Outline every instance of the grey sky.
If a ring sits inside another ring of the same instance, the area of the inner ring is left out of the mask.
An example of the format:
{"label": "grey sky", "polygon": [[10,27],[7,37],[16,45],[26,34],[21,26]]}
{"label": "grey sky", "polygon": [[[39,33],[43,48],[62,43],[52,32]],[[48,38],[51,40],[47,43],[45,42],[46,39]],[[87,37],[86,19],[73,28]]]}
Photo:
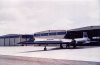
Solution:
{"label": "grey sky", "polygon": [[87,26],[98,25],[100,25],[100,1],[98,0],[0,0],[0,35],[7,34],[14,34],[12,33],[18,34],[22,34],[26,33],[29,34],[33,34],[34,32],[46,30],[51,29],[49,30],[58,29],[66,29],[64,30],[75,28]]}

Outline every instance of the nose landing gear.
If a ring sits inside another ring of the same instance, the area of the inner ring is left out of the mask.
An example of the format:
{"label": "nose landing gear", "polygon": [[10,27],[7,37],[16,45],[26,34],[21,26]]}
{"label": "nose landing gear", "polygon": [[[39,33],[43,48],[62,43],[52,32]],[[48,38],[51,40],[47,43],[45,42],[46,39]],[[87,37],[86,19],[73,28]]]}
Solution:
{"label": "nose landing gear", "polygon": [[45,45],[44,50],[45,52],[47,49]]}

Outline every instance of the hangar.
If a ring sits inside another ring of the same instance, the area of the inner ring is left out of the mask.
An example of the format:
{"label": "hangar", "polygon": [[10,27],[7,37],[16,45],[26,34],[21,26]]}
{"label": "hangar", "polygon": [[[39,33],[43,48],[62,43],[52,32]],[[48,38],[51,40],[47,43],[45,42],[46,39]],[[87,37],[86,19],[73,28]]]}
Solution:
{"label": "hangar", "polygon": [[6,35],[0,36],[0,46],[20,46],[22,44],[16,44],[18,43],[29,40],[31,38],[33,38],[33,35],[25,34],[10,34]]}
{"label": "hangar", "polygon": [[68,30],[66,36],[65,34],[65,38],[71,38],[73,37],[69,34],[74,34],[74,38],[79,38],[83,37],[83,33],[82,35],[83,32],[87,32],[88,36],[90,39],[90,40],[95,41],[97,41],[97,43],[90,43],[94,45],[95,44],[99,45],[98,44],[100,45],[100,26],[88,26],[86,27],[79,28]]}
{"label": "hangar", "polygon": [[0,46],[18,46],[23,44],[16,44],[22,42],[27,41],[31,38],[39,38],[54,39],[62,39],[66,38],[70,39],[68,38],[72,39],[72,37],[77,38],[82,38],[83,36],[83,32],[87,32],[89,38],[93,41],[97,41],[97,43],[93,43],[93,44],[97,44],[98,45],[99,44],[100,46],[100,26],[87,26],[89,27],[84,27],[80,28],[72,29],[65,31],[67,30],[48,30],[34,33],[34,35],[32,34],[11,34],[0,36]]}

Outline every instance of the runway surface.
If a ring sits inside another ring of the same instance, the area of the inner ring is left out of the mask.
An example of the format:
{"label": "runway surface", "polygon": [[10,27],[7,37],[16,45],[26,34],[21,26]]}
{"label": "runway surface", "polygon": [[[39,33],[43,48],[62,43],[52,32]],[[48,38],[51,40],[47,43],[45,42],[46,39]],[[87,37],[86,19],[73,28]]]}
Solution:
{"label": "runway surface", "polygon": [[[33,63],[34,60],[33,59],[36,58],[34,59],[40,58],[37,60],[41,59],[46,61],[47,62],[40,61],[42,62],[38,61],[37,65],[39,65],[43,62],[44,63],[49,63],[49,61],[51,65],[53,61],[54,65],[64,65],[62,64],[59,63],[61,60],[61,63],[63,63],[62,62],[66,64],[65,65],[67,65],[66,62],[69,63],[68,65],[71,63],[71,64],[72,65],[72,63],[76,63],[74,65],[76,64],[77,65],[77,63],[80,65],[84,64],[85,65],[90,65],[88,64],[93,65],[91,64],[96,65],[100,65],[100,46],[79,46],[75,49],[69,48],[71,49],[61,49],[58,47],[46,47],[49,49],[46,51],[43,50],[44,47],[40,47],[28,46],[15,46],[10,47],[0,47],[0,63],[1,63],[1,61],[5,63],[7,60],[7,63],[14,62],[19,63],[26,62],[26,64],[27,65],[27,63]],[[16,58],[15,60],[10,59],[11,58],[14,57]],[[19,60],[18,58],[21,58],[21,59],[24,58],[24,59],[20,61],[20,59]],[[25,59],[30,61],[25,61],[24,60],[25,58],[27,58]],[[32,58],[34,58],[31,60],[28,59]],[[5,65],[9,65],[10,64],[3,64]],[[16,60],[17,58],[18,59],[17,61]],[[12,63],[11,63],[12,65],[14,64]],[[9,57],[10,55],[10,58],[8,58]],[[4,65],[2,64],[0,64],[1,65]],[[48,65],[50,64],[45,64]],[[43,63],[42,65],[44,65]],[[30,62],[31,61],[33,62]]]}
{"label": "runway surface", "polygon": [[0,65],[100,65],[100,62],[92,62],[82,61],[68,60],[63,60],[59,59],[61,60],[57,59],[53,59],[41,58],[25,57],[11,56],[6,56],[0,55]]}

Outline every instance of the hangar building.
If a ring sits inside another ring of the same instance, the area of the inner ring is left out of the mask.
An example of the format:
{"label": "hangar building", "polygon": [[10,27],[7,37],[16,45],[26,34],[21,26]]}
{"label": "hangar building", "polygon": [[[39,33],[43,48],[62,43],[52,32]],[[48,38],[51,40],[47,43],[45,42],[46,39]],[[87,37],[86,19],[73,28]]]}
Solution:
{"label": "hangar building", "polygon": [[95,43],[100,45],[100,26],[87,26],[89,27],[85,27],[73,29],[67,31],[67,35],[65,35],[65,38],[71,38],[73,37],[69,34],[74,34],[74,38],[79,38],[83,37],[83,32],[87,32],[88,36],[91,40],[92,41],[97,41],[99,42]]}
{"label": "hangar building", "polygon": [[28,35],[24,34],[26,35],[13,34],[10,34],[6,35],[0,36],[0,46],[17,46],[21,45],[16,43],[18,43],[29,40],[31,38],[33,38],[33,35]]}

